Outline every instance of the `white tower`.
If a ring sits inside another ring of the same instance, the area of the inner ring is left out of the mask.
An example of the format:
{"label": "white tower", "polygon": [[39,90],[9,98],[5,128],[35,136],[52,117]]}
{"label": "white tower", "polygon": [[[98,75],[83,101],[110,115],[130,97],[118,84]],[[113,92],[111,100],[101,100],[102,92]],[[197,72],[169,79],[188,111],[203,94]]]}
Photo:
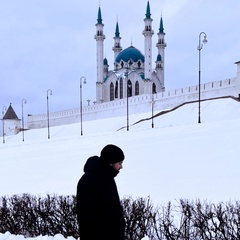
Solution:
{"label": "white tower", "polygon": [[164,90],[164,81],[165,63],[165,49],[167,45],[166,46],[165,39],[165,34],[163,26],[163,21],[161,16],[160,23],[160,25],[158,34],[158,41],[156,45],[156,46],[158,49],[158,54],[156,64],[156,69],[157,75],[160,80],[161,84],[162,87],[163,85],[163,89],[161,90]]}
{"label": "white tower", "polygon": [[152,29],[152,20],[150,10],[150,5],[148,0],[146,12],[146,17],[144,20],[145,24],[145,28],[143,32],[143,34],[145,38],[145,75],[145,79],[147,80],[151,80],[152,66],[152,36],[154,33],[154,31]]}
{"label": "white tower", "polygon": [[103,43],[105,38],[105,36],[103,33],[103,29],[104,25],[102,22],[101,11],[100,6],[98,12],[98,17],[96,25],[96,34],[94,38],[96,39],[97,47],[97,70],[96,95],[96,100],[97,102],[101,102],[103,98],[103,92],[102,87],[104,75],[103,70],[104,70],[103,65],[103,57],[104,47]]}
{"label": "white tower", "polygon": [[112,49],[114,52],[114,69],[116,69],[117,68],[116,63],[115,61],[118,55],[122,50],[121,43],[120,44],[121,39],[120,35],[118,22],[117,21],[116,26],[115,35],[113,39],[114,39],[114,45]]}

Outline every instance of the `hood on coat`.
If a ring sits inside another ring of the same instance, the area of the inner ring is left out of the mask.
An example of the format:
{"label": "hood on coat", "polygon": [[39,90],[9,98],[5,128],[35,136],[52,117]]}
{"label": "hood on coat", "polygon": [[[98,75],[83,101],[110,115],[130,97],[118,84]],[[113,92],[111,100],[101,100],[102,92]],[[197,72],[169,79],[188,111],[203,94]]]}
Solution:
{"label": "hood on coat", "polygon": [[85,173],[90,173],[101,176],[114,178],[120,172],[109,165],[104,162],[100,157],[96,156],[91,156],[86,162],[83,169]]}

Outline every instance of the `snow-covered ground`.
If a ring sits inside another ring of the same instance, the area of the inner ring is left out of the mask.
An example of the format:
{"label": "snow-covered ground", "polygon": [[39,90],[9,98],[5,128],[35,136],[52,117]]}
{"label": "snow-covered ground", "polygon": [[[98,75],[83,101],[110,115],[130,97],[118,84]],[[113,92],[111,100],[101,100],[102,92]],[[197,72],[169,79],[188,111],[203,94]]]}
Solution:
{"label": "snow-covered ground", "polygon": [[[169,201],[176,202],[181,198],[206,200],[213,202],[236,200],[240,199],[239,185],[240,177],[239,171],[240,167],[239,157],[240,153],[239,141],[240,137],[240,103],[230,99],[223,99],[219,100],[201,102],[201,124],[198,124],[198,103],[188,104],[172,112],[154,119],[154,128],[151,128],[151,121],[145,121],[135,125],[131,125],[141,119],[152,116],[150,112],[129,116],[130,125],[129,131],[125,129],[117,130],[126,125],[126,117],[112,118],[83,122],[83,136],[80,136],[80,124],[74,124],[50,128],[51,139],[47,139],[47,129],[38,129],[25,132],[25,139],[23,143],[21,134],[14,136],[6,137],[6,143],[0,145],[0,164],[1,168],[0,181],[0,196],[7,195],[27,193],[38,195],[54,194],[63,195],[75,194],[77,181],[81,177],[86,159],[90,156],[99,154],[102,148],[108,143],[112,143],[121,147],[125,154],[124,167],[116,178],[120,197],[130,196],[135,197],[149,197],[155,205],[167,203]],[[15,236],[8,233],[0,235],[0,239],[14,240]],[[61,240],[62,236],[56,235],[53,240]],[[44,236],[40,240],[51,240]]]}

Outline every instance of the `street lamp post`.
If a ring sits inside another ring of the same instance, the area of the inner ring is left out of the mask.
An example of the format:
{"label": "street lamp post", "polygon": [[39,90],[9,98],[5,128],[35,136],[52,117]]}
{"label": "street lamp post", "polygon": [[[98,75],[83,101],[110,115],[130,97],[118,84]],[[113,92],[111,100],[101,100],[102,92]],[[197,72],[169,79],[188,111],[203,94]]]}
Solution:
{"label": "street lamp post", "polygon": [[4,114],[6,110],[6,106],[3,106],[2,111],[2,127],[3,141],[3,145],[5,142],[5,137],[4,124]]}
{"label": "street lamp post", "polygon": [[126,70],[126,79],[127,91],[126,95],[127,93],[127,131],[129,131],[129,106],[128,102],[129,92],[129,85],[128,87],[129,83],[128,80],[129,82],[128,77],[128,67]]}
{"label": "street lamp post", "polygon": [[83,134],[82,119],[82,81],[83,79],[83,83],[86,84],[86,79],[83,75],[80,79],[80,115],[81,129],[81,137]]}
{"label": "street lamp post", "polygon": [[155,104],[154,100],[154,96],[152,92],[152,128],[154,128],[154,117],[153,119],[154,111],[154,102]]}
{"label": "street lamp post", "polygon": [[24,104],[28,103],[26,101],[26,99],[22,99],[22,141],[24,141],[24,117],[23,108],[23,104]]}
{"label": "street lamp post", "polygon": [[201,32],[199,35],[199,44],[197,48],[197,49],[199,52],[199,101],[198,99],[199,104],[198,111],[199,109],[198,114],[198,123],[201,123],[200,109],[201,93],[201,88],[200,90],[201,86],[201,49],[203,48],[203,44],[201,44],[201,36],[204,35],[204,39],[203,39],[202,43],[206,44],[207,42],[207,36],[205,32]]}
{"label": "street lamp post", "polygon": [[127,131],[129,131],[129,97],[133,96],[131,94],[131,82],[128,78],[127,83]]}
{"label": "street lamp post", "polygon": [[127,131],[129,131],[129,111],[128,98],[129,97],[128,94],[129,89],[128,88],[128,83],[127,85]]}
{"label": "street lamp post", "polygon": [[52,91],[53,90],[49,89],[47,91],[47,117],[48,131],[48,139],[50,139],[50,133],[49,118],[49,95],[52,95]]}

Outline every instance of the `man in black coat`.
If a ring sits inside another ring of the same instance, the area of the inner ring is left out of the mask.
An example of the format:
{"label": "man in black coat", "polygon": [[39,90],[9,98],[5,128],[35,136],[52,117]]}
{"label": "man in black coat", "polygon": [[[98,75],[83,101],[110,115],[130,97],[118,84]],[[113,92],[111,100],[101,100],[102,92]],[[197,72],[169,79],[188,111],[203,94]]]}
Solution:
{"label": "man in black coat", "polygon": [[77,186],[77,214],[80,231],[80,240],[124,240],[125,222],[116,185],[114,178],[116,177],[122,167],[122,163],[124,159],[124,153],[119,147],[109,144],[102,149],[100,156],[93,156],[88,159],[84,167],[84,174],[80,179]]}

